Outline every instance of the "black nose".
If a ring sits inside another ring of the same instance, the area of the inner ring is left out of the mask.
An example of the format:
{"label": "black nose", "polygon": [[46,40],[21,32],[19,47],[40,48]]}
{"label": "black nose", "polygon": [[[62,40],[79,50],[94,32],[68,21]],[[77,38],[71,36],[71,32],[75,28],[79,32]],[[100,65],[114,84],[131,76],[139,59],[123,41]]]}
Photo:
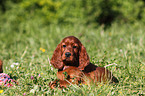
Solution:
{"label": "black nose", "polygon": [[66,52],[65,55],[66,57],[70,57],[71,55],[71,53],[70,52]]}

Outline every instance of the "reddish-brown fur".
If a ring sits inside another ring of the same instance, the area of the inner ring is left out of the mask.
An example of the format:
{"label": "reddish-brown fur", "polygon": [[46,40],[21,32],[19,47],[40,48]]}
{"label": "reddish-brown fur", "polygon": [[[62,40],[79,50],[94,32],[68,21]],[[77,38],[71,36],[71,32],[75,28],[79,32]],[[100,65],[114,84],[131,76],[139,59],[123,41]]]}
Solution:
{"label": "reddish-brown fur", "polygon": [[3,69],[2,66],[3,68],[3,63],[1,59],[0,61],[0,73],[3,73]]}
{"label": "reddish-brown fur", "polygon": [[[63,70],[64,66],[73,66],[77,67],[81,70],[82,70],[90,63],[89,61],[89,57],[84,46],[82,44],[77,38],[73,36],[69,36],[69,37],[64,38],[58,46],[57,46],[51,59],[51,64],[56,68],[60,70]],[[65,55],[66,52],[70,52],[71,54],[70,58],[66,58]],[[62,46],[66,45],[66,47],[64,47]]]}
{"label": "reddish-brown fur", "polygon": [[[77,84],[81,81],[81,83],[86,83],[84,79],[84,77],[90,78],[89,79],[89,83],[90,81],[97,82],[106,81],[111,80],[111,82],[116,82],[117,84],[118,80],[111,74],[112,73],[103,67],[98,67],[91,63],[90,62],[89,57],[85,48],[80,41],[76,37],[72,36],[68,36],[62,40],[60,44],[58,44],[57,48],[55,50],[51,59],[51,63],[54,67],[58,69],[57,76],[59,80],[56,80],[50,84],[54,86],[58,81],[60,85],[60,86],[67,87],[65,86],[71,84],[66,81],[68,81],[74,84],[74,83]],[[72,78],[74,78],[75,76],[75,82],[72,82]],[[65,71],[68,75],[65,77],[64,73]],[[83,74],[85,75],[82,75]]]}
{"label": "reddish-brown fur", "polygon": [[66,85],[76,84],[80,84],[80,83],[84,84],[88,83],[88,82],[92,79],[88,78],[90,80],[87,82],[87,78],[86,77],[89,77],[88,74],[85,73],[80,70],[76,67],[72,66],[70,66],[68,67],[62,71],[58,71],[57,74],[57,78],[59,79],[55,79],[57,80],[51,82],[50,84],[49,82],[49,85],[52,89],[56,87],[63,88],[63,87],[65,88],[68,86]]}

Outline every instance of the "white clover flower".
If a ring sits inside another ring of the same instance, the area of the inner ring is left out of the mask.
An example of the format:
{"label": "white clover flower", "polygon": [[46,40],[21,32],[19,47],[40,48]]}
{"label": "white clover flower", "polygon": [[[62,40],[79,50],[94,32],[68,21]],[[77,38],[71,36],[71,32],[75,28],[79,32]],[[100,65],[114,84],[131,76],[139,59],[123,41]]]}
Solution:
{"label": "white clover flower", "polygon": [[30,93],[35,93],[35,91],[36,90],[32,89],[31,88]]}
{"label": "white clover flower", "polygon": [[53,67],[51,67],[51,70],[53,70]]}
{"label": "white clover flower", "polygon": [[12,68],[15,66],[12,64],[11,67]]}
{"label": "white clover flower", "polygon": [[19,63],[15,62],[17,63],[12,63],[15,65],[19,65]]}

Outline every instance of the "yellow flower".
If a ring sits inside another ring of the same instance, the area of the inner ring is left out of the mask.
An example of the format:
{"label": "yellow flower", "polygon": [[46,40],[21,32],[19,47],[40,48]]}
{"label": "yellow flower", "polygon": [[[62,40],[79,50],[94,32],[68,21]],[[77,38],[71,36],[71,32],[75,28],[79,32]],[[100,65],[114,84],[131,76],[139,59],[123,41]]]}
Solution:
{"label": "yellow flower", "polygon": [[42,72],[41,74],[43,74]]}
{"label": "yellow flower", "polygon": [[9,72],[12,73],[12,71]]}
{"label": "yellow flower", "polygon": [[42,48],[39,49],[42,50]]}
{"label": "yellow flower", "polygon": [[42,52],[45,52],[45,49],[42,49]]}
{"label": "yellow flower", "polygon": [[41,48],[39,49],[43,52],[45,52],[45,49]]}
{"label": "yellow flower", "polygon": [[121,93],[123,92],[119,91],[120,94],[123,94]]}
{"label": "yellow flower", "polygon": [[0,90],[0,93],[3,93],[3,90]]}
{"label": "yellow flower", "polygon": [[103,86],[101,83],[100,86]]}
{"label": "yellow flower", "polygon": [[86,83],[85,85],[87,85]]}
{"label": "yellow flower", "polygon": [[100,94],[102,93],[98,94],[98,95],[102,95]]}

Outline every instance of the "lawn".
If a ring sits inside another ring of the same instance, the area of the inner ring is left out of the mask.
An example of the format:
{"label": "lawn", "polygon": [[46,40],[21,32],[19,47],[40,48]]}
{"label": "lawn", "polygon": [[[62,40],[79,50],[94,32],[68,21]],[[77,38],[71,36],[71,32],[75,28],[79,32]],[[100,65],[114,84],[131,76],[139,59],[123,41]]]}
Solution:
{"label": "lawn", "polygon": [[[115,23],[111,25],[111,27],[104,30],[103,26],[95,28],[79,24],[74,25],[70,24],[66,25],[51,25],[43,26],[37,22],[25,22],[27,23],[20,24],[19,28],[12,28],[9,24],[5,24],[0,27],[0,59],[2,59],[4,63],[3,70],[4,68],[4,73],[8,74],[19,82],[19,85],[11,87],[0,87],[0,90],[4,90],[0,94],[1,95],[14,96],[14,95],[18,96],[27,95],[51,95],[62,96],[60,95],[69,96],[107,96],[115,95],[113,96],[134,95],[138,95],[145,94],[145,35],[145,31],[144,24],[137,23],[133,25],[129,24],[125,24],[121,25]],[[118,85],[108,84],[102,84],[102,83],[97,86],[93,85],[83,85],[80,87],[74,85],[62,90],[57,89],[51,90],[48,85],[50,81],[56,79],[56,75],[57,69],[53,68],[50,64],[48,58],[51,59],[52,54],[56,47],[64,37],[68,36],[73,35],[80,39],[80,40],[86,48],[87,51],[90,57],[91,62],[98,66],[102,67],[111,64],[115,64],[107,67],[118,79],[119,81]]]}

